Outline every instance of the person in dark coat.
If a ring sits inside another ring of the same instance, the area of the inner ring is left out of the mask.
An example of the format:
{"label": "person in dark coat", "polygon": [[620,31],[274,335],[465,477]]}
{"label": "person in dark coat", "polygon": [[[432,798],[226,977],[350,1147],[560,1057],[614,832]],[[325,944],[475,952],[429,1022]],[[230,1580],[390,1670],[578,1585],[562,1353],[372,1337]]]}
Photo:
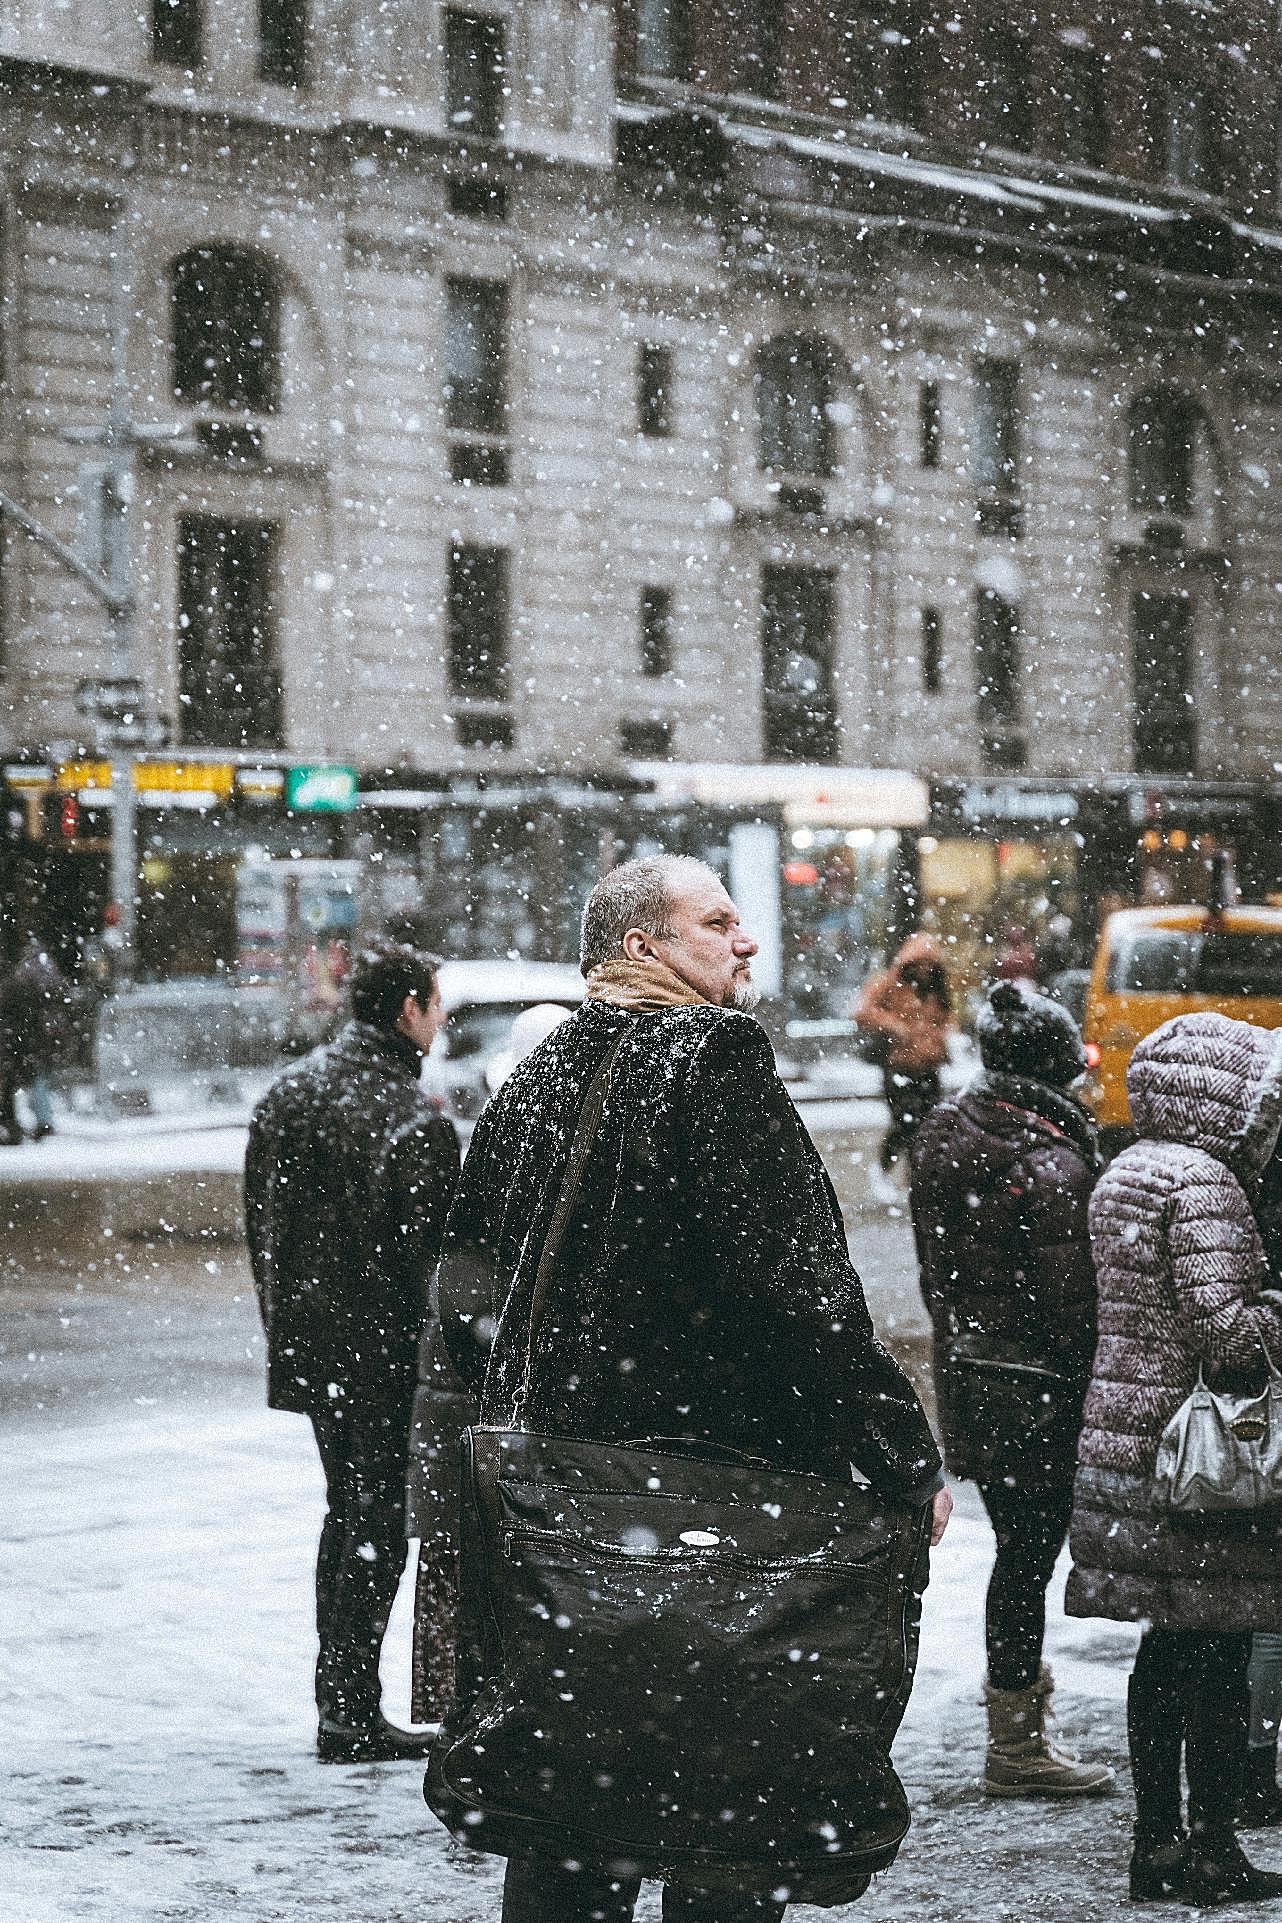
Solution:
{"label": "person in dark coat", "polygon": [[[1282,1297],[1273,1293],[1250,1197],[1277,1145],[1282,1117],[1282,1031],[1267,1031],[1208,1010],[1171,1019],[1138,1043],[1127,1071],[1127,1093],[1138,1138],[1103,1174],[1091,1203],[1090,1222],[1098,1285],[1099,1336],[1084,1412],[1070,1541],[1073,1561],[1065,1603],[1070,1614],[1144,1623],[1128,1696],[1128,1736],[1137,1804],[1131,1887],[1134,1896],[1177,1895],[1190,1902],[1255,1901],[1282,1895],[1282,1876],[1255,1869],[1233,1833],[1247,1736],[1247,1668],[1253,1630],[1282,1630],[1282,1516],[1276,1508],[1203,1513],[1170,1510],[1154,1498],[1154,1473],[1161,1434],[1206,1372],[1215,1382],[1260,1386],[1261,1348],[1282,1357]],[[1189,1835],[1182,1825],[1180,1751],[1187,1775]]]}
{"label": "person in dark coat", "polygon": [[[1251,1656],[1248,1668],[1249,1730],[1239,1820],[1244,1829],[1282,1825],[1282,1789],[1278,1782],[1279,1731],[1282,1726],[1282,1632],[1257,1630],[1253,1635]],[[1277,1149],[1262,1179],[1255,1211],[1269,1273],[1274,1282],[1282,1276],[1282,1149]]]}
{"label": "person in dark coat", "polygon": [[986,1606],[988,1744],[983,1787],[1002,1796],[1095,1794],[1113,1788],[1114,1774],[1105,1764],[1081,1764],[1052,1742],[1045,1729],[1053,1682],[1042,1660],[1046,1590],[1068,1531],[1081,1409],[1095,1346],[1095,1289],[1086,1210],[1100,1163],[1093,1121],[1068,1090],[1086,1070],[1080,1031],[1065,1007],[1012,981],[992,986],[976,1023],[982,1071],[964,1093],[933,1108],[918,1132],[913,1148],[911,1204],[923,1288],[934,1331],[934,1376],[949,1472],[976,1479],[998,1543]]}
{"label": "person in dark coat", "polygon": [[351,983],[351,1019],[335,1039],[280,1076],[254,1111],[245,1169],[247,1239],[267,1341],[269,1406],[304,1413],[312,1422],[325,1474],[327,1502],[316,1571],[318,1752],[321,1761],[368,1761],[423,1754],[424,1741],[394,1727],[380,1711],[379,1653],[405,1560],[404,1494],[417,1349],[426,1314],[429,1287],[459,1169],[458,1135],[420,1088],[420,1064],[444,1020],[434,961],[412,949],[387,943],[360,956]]}
{"label": "person in dark coat", "polygon": [[[582,953],[589,1000],[518,1065],[481,1114],[449,1220],[440,1275],[443,1338],[483,1421],[508,1422],[522,1376],[534,1279],[588,1086],[617,1038],[624,1038],[547,1306],[537,1370],[522,1415],[526,1427],[562,1436],[605,1440],[662,1435],[704,1438],[794,1469],[848,1479],[853,1462],[879,1490],[911,1504],[934,1503],[936,1538],[951,1506],[931,1432],[910,1383],[875,1337],[831,1183],[778,1076],[766,1034],[748,1012],[756,1000],[749,965],[756,950],[720,880],[700,863],[664,858],[626,863],[596,886],[584,912]],[[550,1842],[547,1855],[509,1858],[503,1923],[621,1923],[631,1916],[637,1890],[585,1865],[567,1873]],[[782,1904],[666,1889],[664,1918],[714,1923],[782,1915]]]}
{"label": "person in dark coat", "polygon": [[52,1133],[54,1128],[49,1076],[69,1032],[72,992],[69,982],[34,934],[26,939],[16,962],[0,982],[0,1144],[15,1145],[24,1139],[16,1105],[18,1092],[25,1088],[31,1103],[35,1122],[34,1138],[40,1140]]}

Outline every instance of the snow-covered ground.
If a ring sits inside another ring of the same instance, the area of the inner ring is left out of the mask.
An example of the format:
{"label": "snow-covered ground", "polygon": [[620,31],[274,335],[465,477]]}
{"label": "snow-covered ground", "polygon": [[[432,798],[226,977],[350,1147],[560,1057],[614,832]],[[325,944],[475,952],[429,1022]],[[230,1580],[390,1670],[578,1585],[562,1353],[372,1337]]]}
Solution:
{"label": "snow-covered ground", "polygon": [[[178,1410],[4,1437],[0,1457],[7,1489],[6,1570],[0,1611],[8,1813],[0,1856],[0,1917],[7,1923],[155,1923],[181,1918],[236,1923],[475,1923],[498,1918],[500,1867],[459,1854],[424,1808],[415,1765],[322,1769],[312,1757],[310,1565],[320,1514],[321,1482],[305,1422],[247,1407],[221,1415]],[[980,1606],[991,1541],[972,1501],[964,1504],[935,1560],[918,1682],[899,1750],[918,1820],[899,1862],[853,1914],[883,1923],[1103,1916],[1116,1903],[1125,1839],[1125,1802],[1085,1810],[990,1807],[973,1790],[980,1762]],[[1065,1624],[1056,1615],[1050,1633],[1070,1728],[1095,1753],[1114,1753],[1121,1743],[1123,1687],[1132,1631]],[[403,1586],[385,1677],[391,1711],[406,1714],[409,1586]]]}
{"label": "snow-covered ground", "polygon": [[[248,1117],[192,1112],[155,1117],[112,1120],[82,1117],[67,1117],[52,1137],[15,1146],[0,1146],[0,1185],[96,1181],[127,1177],[205,1172],[238,1173],[243,1165]],[[884,1103],[877,1097],[812,1097],[799,1105],[811,1130],[876,1130],[885,1127],[888,1117]]]}
{"label": "snow-covered ground", "polygon": [[[500,1865],[459,1853],[425,1810],[415,1765],[320,1768],[313,1757],[311,1571],[321,1511],[321,1478],[306,1423],[262,1409],[262,1347],[242,1247],[175,1235],[149,1245],[87,1231],[58,1211],[58,1183],[30,1189],[48,1216],[23,1215],[0,1253],[0,1474],[5,1488],[0,1573],[0,1725],[7,1745],[0,1850],[0,1923],[498,1923]],[[973,1489],[964,1486],[928,1592],[919,1676],[897,1752],[916,1822],[899,1860],[855,1910],[826,1913],[876,1923],[1089,1923],[1121,1913],[1131,1808],[1127,1794],[1084,1807],[986,1802],[976,1789],[982,1756],[982,1609],[992,1541]],[[1124,1695],[1135,1630],[1062,1618],[1062,1565],[1054,1584],[1048,1637],[1064,1731],[1090,1754],[1125,1762]],[[855,1200],[853,1244],[877,1323],[921,1379],[924,1330],[905,1221],[883,1211],[861,1213]],[[403,1717],[408,1702],[407,1588],[390,1634],[385,1676],[390,1710]],[[868,1140],[830,1135],[823,1146],[840,1180],[855,1181]],[[1262,1836],[1250,1845],[1261,1862],[1282,1862],[1282,1840]],[[177,1173],[163,1185],[178,1199],[201,1180]],[[654,1923],[659,1911],[651,1889],[638,1916]],[[798,1923],[819,1923],[825,1912],[797,1910]],[[1189,1913],[1156,1908],[1156,1923]]]}

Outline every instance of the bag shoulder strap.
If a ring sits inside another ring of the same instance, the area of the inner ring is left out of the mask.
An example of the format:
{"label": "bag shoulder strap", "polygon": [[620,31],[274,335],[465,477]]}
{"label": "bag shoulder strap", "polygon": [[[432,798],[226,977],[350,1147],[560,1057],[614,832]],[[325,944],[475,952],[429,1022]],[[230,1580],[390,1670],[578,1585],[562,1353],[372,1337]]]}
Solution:
{"label": "bag shoulder strap", "polygon": [[595,1141],[617,1056],[633,1024],[628,1023],[611,1045],[590,1082],[569,1151],[566,1168],[536,1272],[530,1304],[525,1360],[515,1399],[513,1426],[518,1428],[531,1391],[535,1348],[545,1313],[555,1270],[577,1200],[586,1161]]}

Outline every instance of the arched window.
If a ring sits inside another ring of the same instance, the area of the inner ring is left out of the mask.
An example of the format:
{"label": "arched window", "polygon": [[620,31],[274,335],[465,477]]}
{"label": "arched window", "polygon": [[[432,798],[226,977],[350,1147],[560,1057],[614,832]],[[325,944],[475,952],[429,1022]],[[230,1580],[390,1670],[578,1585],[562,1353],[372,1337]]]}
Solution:
{"label": "arched window", "polygon": [[756,389],[760,464],[768,470],[814,478],[827,478],[834,472],[834,457],[831,412],[834,382],[832,353],[823,341],[800,335],[783,337],[763,345],[756,360]]}
{"label": "arched window", "polygon": [[280,304],[277,276],[271,263],[250,249],[232,245],[194,248],[175,261],[171,280],[175,393],[181,399],[230,410],[270,413],[280,404]]}
{"label": "arched window", "polygon": [[1140,395],[1131,406],[1128,421],[1129,488],[1131,505],[1138,512],[1186,517],[1194,511],[1197,442],[1202,418],[1196,402],[1177,389],[1158,388]]}

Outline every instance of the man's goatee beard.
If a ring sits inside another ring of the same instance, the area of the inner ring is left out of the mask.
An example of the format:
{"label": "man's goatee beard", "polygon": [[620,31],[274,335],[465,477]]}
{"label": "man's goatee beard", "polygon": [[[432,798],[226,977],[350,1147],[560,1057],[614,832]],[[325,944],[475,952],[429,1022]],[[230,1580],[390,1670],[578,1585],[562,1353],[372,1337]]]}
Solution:
{"label": "man's goatee beard", "polygon": [[735,983],[732,987],[728,1006],[739,1012],[752,1012],[759,1005],[761,998],[761,990],[750,980],[744,980]]}

